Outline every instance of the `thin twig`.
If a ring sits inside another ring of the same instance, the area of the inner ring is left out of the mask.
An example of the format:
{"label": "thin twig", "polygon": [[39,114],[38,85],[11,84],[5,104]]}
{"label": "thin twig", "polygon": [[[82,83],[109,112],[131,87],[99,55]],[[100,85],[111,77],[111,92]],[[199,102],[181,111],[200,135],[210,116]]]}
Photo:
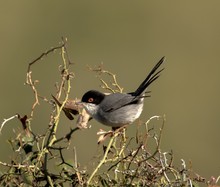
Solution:
{"label": "thin twig", "polygon": [[87,182],[88,187],[89,186],[91,181],[92,180],[94,176],[101,167],[105,162],[110,149],[115,139],[118,135],[118,133],[115,133],[111,138],[107,147],[105,151],[104,155],[102,159],[95,169],[94,170],[90,176]]}
{"label": "thin twig", "polygon": [[[117,92],[121,93],[123,92],[123,88],[119,85],[117,80],[116,75],[109,71],[103,69],[103,64],[102,64],[97,67],[99,68],[93,68],[89,67],[89,70],[95,72],[99,74],[100,79],[101,83],[102,83],[101,88],[108,90],[114,93]],[[104,78],[101,78],[101,75],[103,75],[106,74],[112,79],[111,86],[107,82],[102,79]]]}
{"label": "thin twig", "polygon": [[62,43],[61,45],[54,47],[50,49],[45,52],[44,52],[38,57],[31,62],[29,63],[28,67],[27,72],[30,72],[31,66],[36,63],[40,61],[41,59],[49,54],[50,54],[50,53],[62,48],[63,46],[64,48],[65,43]]}
{"label": "thin twig", "polygon": [[13,118],[18,118],[18,114],[15,115],[10,117],[6,119],[3,119],[3,121],[0,128],[0,135],[5,124],[11,120],[15,119]]}

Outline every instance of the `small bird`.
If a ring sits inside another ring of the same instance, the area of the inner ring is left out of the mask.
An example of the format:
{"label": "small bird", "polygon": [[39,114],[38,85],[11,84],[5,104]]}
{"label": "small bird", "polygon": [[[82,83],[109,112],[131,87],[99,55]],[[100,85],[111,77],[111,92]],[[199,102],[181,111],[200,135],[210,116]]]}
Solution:
{"label": "small bird", "polygon": [[129,93],[114,93],[107,95],[95,90],[91,90],[85,93],[81,99],[81,103],[90,116],[99,122],[103,124],[112,127],[114,130],[121,127],[133,123],[141,115],[143,108],[144,102],[144,98],[150,96],[145,96],[146,91],[149,85],[157,79],[160,75],[164,68],[158,71],[157,70],[165,60],[165,57],[162,57],[159,62],[155,65],[146,78],[139,86],[136,91]]}

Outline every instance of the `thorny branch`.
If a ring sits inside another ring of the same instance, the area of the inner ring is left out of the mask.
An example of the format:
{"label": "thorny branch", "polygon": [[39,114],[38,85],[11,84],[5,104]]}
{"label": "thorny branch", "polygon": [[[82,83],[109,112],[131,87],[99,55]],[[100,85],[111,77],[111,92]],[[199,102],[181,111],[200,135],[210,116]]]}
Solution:
{"label": "thorny branch", "polygon": [[30,116],[32,119],[34,112],[34,108],[35,110],[36,105],[39,105],[39,100],[38,96],[39,98],[38,92],[36,88],[36,83],[38,83],[38,81],[37,80],[33,81],[32,78],[32,73],[31,68],[34,64],[39,63],[42,58],[59,49],[62,49],[65,45],[65,43],[63,39],[62,42],[60,46],[57,46],[50,49],[43,53],[38,57],[36,59],[29,63],[27,71],[26,80],[26,85],[28,85],[32,88],[33,94],[34,92],[35,101],[32,106],[32,108]]}
{"label": "thorny branch", "polygon": [[35,63],[39,63],[42,58],[55,51],[64,47],[65,45],[64,39],[63,38],[61,45],[54,47],[50,49],[45,52],[44,52],[38,57],[31,62],[29,63],[27,71],[28,72],[32,71],[31,70],[31,66],[35,64]]}
{"label": "thorny branch", "polygon": [[[101,82],[102,83],[101,88],[111,91],[113,93],[117,92],[121,93],[123,92],[123,88],[119,86],[117,79],[116,80],[116,75],[109,71],[103,69],[103,64],[102,64],[97,67],[93,67],[95,68],[88,67],[90,71],[96,72],[98,75]],[[110,82],[111,85],[110,85],[105,81],[104,80],[102,77],[102,75],[108,75],[112,80]]]}
{"label": "thorny branch", "polygon": [[[47,101],[49,100],[39,95],[38,90],[37,92],[36,83],[39,81],[33,81],[31,76],[32,70],[31,72],[31,68],[35,63],[39,63],[42,58],[53,52],[57,50],[61,50],[61,55],[63,64],[59,67],[61,74],[61,81],[59,85],[57,85],[57,92],[56,97],[58,100],[61,96],[62,92],[64,92],[65,96],[64,101],[58,107],[58,104],[56,108],[57,114],[54,116],[52,113],[50,124],[51,124],[50,129],[47,134],[48,134],[47,138],[47,140],[45,136],[44,140],[44,144],[45,143],[42,150],[41,151],[41,156],[42,158],[44,154],[43,171],[45,175],[49,184],[52,185],[50,174],[48,172],[47,164],[48,162],[50,149],[55,150],[57,149],[51,146],[65,139],[70,139],[72,134],[76,130],[78,130],[78,127],[73,130],[72,130],[68,133],[62,138],[57,139],[56,137],[56,133],[59,122],[60,114],[66,103],[69,97],[70,89],[71,89],[70,82],[70,81],[73,76],[73,75],[69,70],[69,65],[71,65],[72,64],[69,58],[69,57],[66,45],[66,39],[62,38],[62,42],[60,46],[54,47],[47,51],[43,53],[37,58],[28,64],[28,69],[26,83],[26,84],[30,86],[33,92],[35,97],[35,101],[32,106],[31,117],[33,117],[34,110],[37,104],[39,104],[39,98],[43,98],[46,102]],[[64,159],[60,151],[60,157],[62,161]]]}

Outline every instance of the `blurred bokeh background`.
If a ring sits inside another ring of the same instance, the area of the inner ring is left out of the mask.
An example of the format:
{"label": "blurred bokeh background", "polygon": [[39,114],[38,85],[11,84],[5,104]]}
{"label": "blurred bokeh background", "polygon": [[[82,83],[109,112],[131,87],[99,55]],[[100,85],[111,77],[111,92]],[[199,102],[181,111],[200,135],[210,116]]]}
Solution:
{"label": "blurred bokeh background", "polygon": [[[151,68],[162,56],[166,56],[165,70],[157,82],[151,86],[152,96],[145,101],[145,108],[141,118],[144,122],[153,115],[165,115],[167,119],[163,136],[162,151],[168,151],[173,150],[177,166],[181,166],[180,158],[183,158],[186,162],[191,161],[194,170],[203,176],[208,178],[220,175],[220,150],[219,146],[220,122],[219,114],[220,108],[220,76],[219,72],[220,68],[219,56],[220,52],[220,1],[216,0],[206,1],[181,1],[169,0],[147,1],[143,0],[137,1],[126,0],[116,1],[81,0],[67,1],[52,0],[48,1],[33,1],[23,0],[21,1],[1,1],[0,12],[0,74],[1,96],[0,119],[6,118],[16,113],[29,114],[33,99],[33,95],[30,89],[24,85],[28,63],[48,49],[59,44],[62,36],[68,38],[68,47],[70,59],[75,63],[73,69],[76,76],[72,83],[72,98],[81,97],[84,92],[90,89],[100,89],[100,83],[94,73],[88,72],[86,65],[93,66],[103,63],[105,68],[117,75],[119,84],[123,86],[125,91],[133,91],[144,78]],[[43,62],[34,66],[34,78],[40,81],[39,88],[42,94],[49,98],[51,93],[55,93],[54,81],[59,80],[57,67],[61,61],[60,53],[55,53],[45,58]],[[72,143],[76,147],[79,161],[82,165],[86,165],[96,153],[98,149],[96,131],[100,128],[109,129],[93,121],[91,129],[78,132],[73,138]],[[11,121],[3,130],[0,140],[1,153],[0,161],[9,161],[12,152],[6,140],[14,136],[13,129],[17,129],[17,121]],[[50,106],[42,102],[36,111],[32,129],[42,132],[46,129],[49,121]],[[58,130],[60,134],[67,132],[74,123],[63,118],[63,124]],[[135,124],[127,130],[131,136],[135,135]],[[70,151],[69,158],[73,157],[73,151]],[[44,108],[48,113],[42,112],[40,108]]]}

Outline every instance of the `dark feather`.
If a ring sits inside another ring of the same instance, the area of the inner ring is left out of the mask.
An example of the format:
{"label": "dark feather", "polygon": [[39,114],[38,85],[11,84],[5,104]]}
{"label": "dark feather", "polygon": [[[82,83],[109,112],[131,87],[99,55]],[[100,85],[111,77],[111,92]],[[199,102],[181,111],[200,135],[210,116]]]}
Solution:
{"label": "dark feather", "polygon": [[143,82],[140,85],[135,92],[132,93],[133,96],[140,96],[152,82],[153,82],[161,75],[159,75],[164,69],[164,68],[160,70],[156,73],[155,73],[156,71],[161,65],[164,61],[165,59],[165,57],[162,57],[160,60],[154,67]]}

